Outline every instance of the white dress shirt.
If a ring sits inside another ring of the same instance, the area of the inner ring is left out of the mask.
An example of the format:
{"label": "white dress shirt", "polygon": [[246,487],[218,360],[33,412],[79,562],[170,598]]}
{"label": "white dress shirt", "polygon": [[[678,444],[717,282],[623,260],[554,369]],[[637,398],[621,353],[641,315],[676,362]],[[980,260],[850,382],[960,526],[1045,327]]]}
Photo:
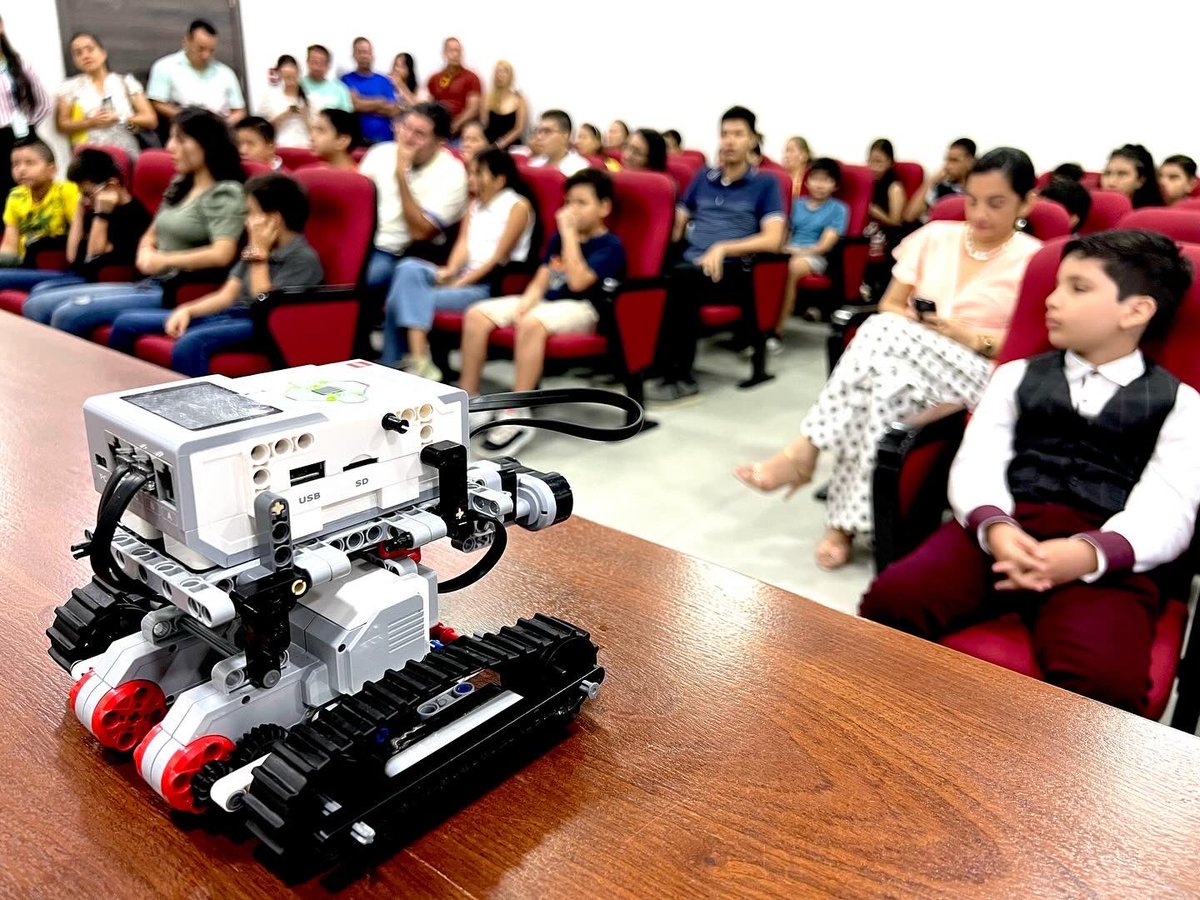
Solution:
{"label": "white dress shirt", "polygon": [[[1187,548],[1192,538],[1200,495],[1200,395],[1188,385],[1180,383],[1173,408],[1162,425],[1151,459],[1128,497],[1125,508],[1108,519],[1098,531],[1123,537],[1133,550],[1133,572],[1145,572],[1178,558]],[[976,527],[981,547],[988,550],[984,536],[989,525],[1011,518],[1015,506],[1006,473],[1014,455],[1013,440],[1018,414],[1017,391],[1026,373],[1027,361],[1019,359],[996,369],[968,426],[949,475],[949,498],[955,517],[965,527]],[[1068,350],[1064,364],[1072,404],[1081,416],[1091,419],[1098,415],[1121,387],[1127,386],[1146,371],[1140,350],[1097,367]],[[1107,571],[1108,562],[1102,542],[1090,541],[1096,548],[1100,567],[1083,581],[1095,581]]]}

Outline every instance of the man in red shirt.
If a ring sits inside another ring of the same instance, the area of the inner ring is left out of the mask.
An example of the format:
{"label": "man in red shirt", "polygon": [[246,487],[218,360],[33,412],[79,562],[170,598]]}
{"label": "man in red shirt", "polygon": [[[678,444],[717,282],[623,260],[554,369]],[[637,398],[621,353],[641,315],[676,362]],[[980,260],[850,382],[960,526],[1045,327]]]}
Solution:
{"label": "man in red shirt", "polygon": [[458,38],[450,37],[445,40],[443,53],[446,67],[430,77],[427,86],[432,99],[446,107],[452,116],[451,128],[452,136],[457,137],[464,124],[479,117],[482,88],[480,79],[476,73],[462,66],[462,46]]}

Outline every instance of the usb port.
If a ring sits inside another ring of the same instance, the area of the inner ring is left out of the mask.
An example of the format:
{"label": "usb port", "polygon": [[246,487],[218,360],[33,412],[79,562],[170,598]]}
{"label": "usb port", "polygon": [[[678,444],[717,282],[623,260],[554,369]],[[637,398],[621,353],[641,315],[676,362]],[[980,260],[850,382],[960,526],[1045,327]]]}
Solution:
{"label": "usb port", "polygon": [[343,471],[347,471],[374,464],[379,460],[375,457],[367,457],[348,464],[344,467]]}
{"label": "usb port", "polygon": [[323,478],[325,474],[325,463],[323,461],[290,470],[290,482],[293,487],[299,485]]}
{"label": "usb port", "polygon": [[170,466],[160,461],[155,461],[153,465],[156,491],[156,496],[163,502],[170,505],[175,505],[175,498],[172,471]]}

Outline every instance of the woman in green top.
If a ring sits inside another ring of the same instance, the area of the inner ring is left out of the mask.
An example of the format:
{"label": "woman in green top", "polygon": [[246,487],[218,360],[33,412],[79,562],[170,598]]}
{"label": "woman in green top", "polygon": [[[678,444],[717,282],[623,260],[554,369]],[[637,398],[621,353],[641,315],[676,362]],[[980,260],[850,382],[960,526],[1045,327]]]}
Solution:
{"label": "woman in green top", "polygon": [[82,336],[111,322],[120,312],[131,309],[160,307],[163,300],[163,282],[182,273],[206,270],[221,270],[212,279],[220,282],[234,262],[244,228],[246,206],[243,188],[244,176],[238,152],[222,119],[201,108],[186,108],[173,121],[167,146],[179,175],[169,184],[155,219],[138,246],[137,268],[149,278],[137,283],[92,284],[53,289],[62,293],[63,303],[56,307],[50,321],[52,326]]}

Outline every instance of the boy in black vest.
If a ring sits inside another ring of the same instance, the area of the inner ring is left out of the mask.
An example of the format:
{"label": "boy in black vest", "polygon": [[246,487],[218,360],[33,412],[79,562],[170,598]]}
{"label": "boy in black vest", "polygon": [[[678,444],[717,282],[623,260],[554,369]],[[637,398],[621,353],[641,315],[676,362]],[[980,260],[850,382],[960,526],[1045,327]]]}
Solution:
{"label": "boy in black vest", "polygon": [[1191,267],[1170,239],[1146,231],[1121,230],[1092,235],[1066,244],[1055,291],[1046,300],[1046,325],[1055,351],[998,367],[975,413],[950,471],[949,496],[955,516],[912,554],[888,567],[869,588],[861,605],[862,616],[932,640],[1009,611],[1021,611],[1030,627],[1037,661],[1048,682],[1135,712],[1147,692],[1150,650],[1162,601],[1158,575],[1189,548],[1200,498],[1200,394],[1143,356],[1138,348],[1144,336],[1163,335],[1192,281]]}

